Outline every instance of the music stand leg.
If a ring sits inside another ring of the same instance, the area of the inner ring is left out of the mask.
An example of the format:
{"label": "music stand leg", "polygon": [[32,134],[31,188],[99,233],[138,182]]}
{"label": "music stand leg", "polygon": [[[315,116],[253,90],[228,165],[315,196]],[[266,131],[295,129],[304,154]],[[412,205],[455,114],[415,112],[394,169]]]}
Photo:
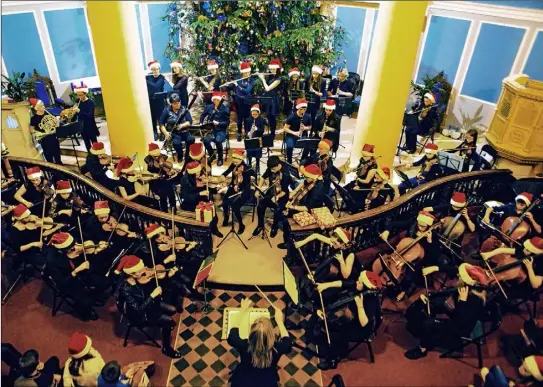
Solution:
{"label": "music stand leg", "polygon": [[265,226],[264,226],[260,234],[254,235],[249,238],[249,241],[259,236],[262,238],[260,239],[266,240],[270,246],[271,248],[272,246],[268,232]]}
{"label": "music stand leg", "polygon": [[248,250],[248,248],[239,235],[236,231],[235,228],[234,216],[232,207],[230,205],[230,211],[232,215],[232,225],[230,230],[217,246],[217,251],[223,243],[233,234],[234,234],[241,243],[246,250]]}
{"label": "music stand leg", "polygon": [[70,137],[72,143],[72,147],[74,152],[74,155],[76,159],[76,163],[79,171],[81,170],[80,165],[78,159],[77,152],[75,148],[74,138],[75,137],[71,136]]}
{"label": "music stand leg", "polygon": [[[405,125],[402,125],[402,130],[401,135],[397,148],[395,156],[400,156],[402,144],[404,138],[406,127]],[[399,162],[401,165],[401,158],[399,158]]]}

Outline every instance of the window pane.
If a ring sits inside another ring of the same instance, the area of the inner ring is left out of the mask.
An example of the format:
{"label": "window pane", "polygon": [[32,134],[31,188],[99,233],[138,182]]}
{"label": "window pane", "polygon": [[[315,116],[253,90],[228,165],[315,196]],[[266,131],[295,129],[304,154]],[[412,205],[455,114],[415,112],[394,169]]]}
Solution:
{"label": "window pane", "polygon": [[1,30],[2,34],[2,55],[10,77],[13,71],[18,72],[25,72],[31,76],[35,68],[40,75],[49,76],[49,74],[34,17],[33,13],[21,13],[19,14],[2,15],[2,26]]}
{"label": "window pane", "polygon": [[523,37],[525,29],[492,24],[483,23],[476,44],[462,89],[461,94],[469,96],[493,103],[497,103],[502,87],[502,80],[509,75]]}
{"label": "window pane", "polygon": [[[362,37],[366,13],[366,9],[357,7],[338,6],[337,13],[337,24],[345,29],[346,32],[344,41],[341,48],[344,52],[345,58],[347,62],[346,66],[350,72],[357,72]],[[339,67],[343,67],[342,63]]]}
{"label": "window pane", "polygon": [[523,71],[523,73],[529,75],[530,78],[539,80],[543,81],[543,32],[539,32],[536,37],[536,39],[529,55],[527,62]]}
{"label": "window pane", "polygon": [[143,34],[141,21],[140,10],[140,6],[139,4],[135,4],[136,14],[138,26],[139,36],[140,48],[141,50],[144,69],[147,69],[147,62],[145,56],[144,46],[143,39]]}
{"label": "window pane", "polygon": [[491,1],[485,0],[472,0],[471,2],[488,4],[489,5],[511,6],[513,7],[526,8],[543,9],[543,2],[540,0],[489,0]]}
{"label": "window pane", "polygon": [[370,40],[368,50],[368,54],[364,72],[364,80],[367,76],[367,70],[370,58],[372,45],[373,42],[376,25],[378,19],[378,15],[379,11],[375,8],[374,12],[372,29],[371,30]]}
{"label": "window pane", "polygon": [[159,60],[163,72],[170,72],[170,60],[164,56],[164,51],[169,40],[169,26],[166,21],[162,21],[162,17],[165,16],[168,8],[168,4],[148,4],[148,10],[153,53],[154,59]]}
{"label": "window pane", "polygon": [[433,77],[444,70],[445,78],[452,84],[455,78],[470,25],[470,21],[436,16],[432,16],[417,76],[417,83],[422,83],[426,75]]}
{"label": "window pane", "polygon": [[87,28],[87,23],[83,7],[74,9],[47,11],[44,12],[46,22],[59,74],[60,81],[70,81],[88,77],[96,76],[96,73],[90,41]]}

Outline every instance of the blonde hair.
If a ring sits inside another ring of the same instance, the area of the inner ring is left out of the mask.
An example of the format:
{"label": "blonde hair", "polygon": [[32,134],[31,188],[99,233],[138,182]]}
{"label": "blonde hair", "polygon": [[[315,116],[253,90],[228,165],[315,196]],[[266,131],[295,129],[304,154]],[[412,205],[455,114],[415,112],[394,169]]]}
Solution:
{"label": "blonde hair", "polygon": [[254,368],[266,368],[270,367],[272,363],[273,351],[276,336],[270,319],[263,317],[256,319],[252,325],[248,340],[249,344],[248,351],[251,355],[251,361]]}

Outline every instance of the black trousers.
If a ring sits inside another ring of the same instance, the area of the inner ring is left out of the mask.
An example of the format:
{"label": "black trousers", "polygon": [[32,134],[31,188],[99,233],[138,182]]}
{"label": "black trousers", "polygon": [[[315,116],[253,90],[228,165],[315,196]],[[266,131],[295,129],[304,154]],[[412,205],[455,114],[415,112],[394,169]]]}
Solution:
{"label": "black trousers", "polygon": [[[240,135],[246,119],[250,116],[250,105],[245,102],[249,99],[234,97],[234,103],[236,108],[237,126],[237,131],[238,135]],[[245,133],[248,133],[248,128],[245,128]]]}
{"label": "black trousers", "polygon": [[410,127],[406,127],[405,132],[406,137],[405,144],[406,148],[411,151],[415,151],[416,150],[417,140],[417,136],[420,135],[425,135],[428,133],[424,133],[418,126],[408,126]]}
{"label": "black trousers", "polygon": [[286,195],[277,202],[279,203],[274,203],[271,198],[263,197],[260,200],[257,208],[258,224],[259,227],[263,227],[265,220],[265,213],[268,207],[269,208],[273,209],[274,215],[272,227],[277,229],[279,220],[281,219],[282,213],[288,200],[288,195]]}
{"label": "black trousers", "polygon": [[161,301],[146,314],[150,317],[147,321],[144,321],[142,325],[151,326],[160,326],[161,328],[162,344],[163,348],[170,348],[171,334],[172,330],[175,326],[175,321],[170,317],[176,314],[176,310],[175,307],[165,302]]}
{"label": "black trousers", "polygon": [[89,133],[86,131],[81,132],[82,136],[86,148],[89,153],[92,146],[92,143],[97,142],[97,135],[94,133]]}
{"label": "black trousers", "polygon": [[60,148],[59,141],[56,135],[50,135],[42,139],[41,144],[44,156],[47,162],[54,163],[62,165]]}
{"label": "black trousers", "polygon": [[243,225],[241,210],[242,206],[246,203],[248,199],[248,195],[245,193],[240,194],[242,195],[237,195],[233,200],[228,198],[237,193],[230,187],[227,191],[223,200],[222,207],[223,207],[224,217],[225,221],[228,221],[229,217],[229,210],[231,207],[233,213],[237,219],[239,224]]}

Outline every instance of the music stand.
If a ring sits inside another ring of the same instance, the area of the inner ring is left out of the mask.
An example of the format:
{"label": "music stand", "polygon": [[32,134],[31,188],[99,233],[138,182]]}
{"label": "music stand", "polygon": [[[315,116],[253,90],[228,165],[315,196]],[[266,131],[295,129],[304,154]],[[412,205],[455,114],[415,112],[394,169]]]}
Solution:
{"label": "music stand", "polygon": [[[261,195],[258,201],[259,204],[261,199],[262,200],[270,200],[270,202],[275,205],[270,207],[274,209],[278,208],[277,207],[277,204],[272,202],[269,198],[266,197],[266,192],[262,191],[257,185],[253,183],[254,188],[258,191]],[[264,223],[264,225],[262,228],[261,235],[260,235],[263,240],[267,240],[267,241],[271,248],[272,246],[268,233]],[[260,236],[257,234],[258,235],[254,235],[249,238],[249,241],[256,237]]]}
{"label": "music stand", "polygon": [[[223,243],[233,234],[234,234],[241,243],[246,250],[248,250],[248,248],[241,238],[240,236],[235,229],[235,224],[233,210],[232,206],[230,203],[229,210],[231,212],[232,224],[230,231],[227,234],[221,241],[217,246],[217,251]],[[241,190],[240,192],[224,198],[223,200],[227,200],[231,203],[233,202],[240,199],[242,192]],[[240,223],[243,219],[239,219]]]}
{"label": "music stand", "polygon": [[65,139],[69,138],[72,143],[72,147],[76,161],[78,169],[81,170],[80,165],[78,159],[77,152],[75,148],[75,137],[83,131],[83,121],[77,121],[71,123],[59,126],[56,130],[57,138],[61,139]]}
{"label": "music stand", "polygon": [[204,313],[208,313],[210,309],[209,307],[209,303],[207,299],[207,279],[210,275],[212,271],[213,266],[218,253],[218,250],[204,259],[201,264],[196,275],[193,285],[193,290],[203,282],[204,296],[204,307],[203,309]]}
{"label": "music stand", "polygon": [[463,168],[464,162],[465,161],[463,157],[454,153],[451,153],[440,151],[439,150],[437,155],[439,164],[443,166],[454,170],[458,172],[462,172]]}

